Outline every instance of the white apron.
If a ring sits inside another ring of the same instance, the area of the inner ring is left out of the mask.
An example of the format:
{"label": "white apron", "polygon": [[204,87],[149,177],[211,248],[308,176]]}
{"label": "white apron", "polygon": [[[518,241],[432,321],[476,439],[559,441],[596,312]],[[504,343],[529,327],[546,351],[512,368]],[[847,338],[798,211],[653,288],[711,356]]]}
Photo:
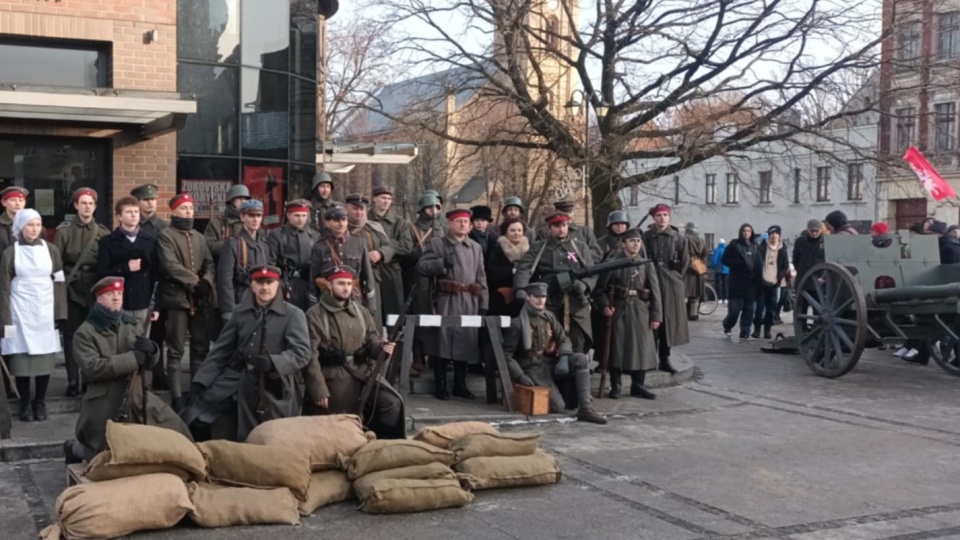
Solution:
{"label": "white apron", "polygon": [[5,355],[25,353],[31,355],[38,355],[55,353],[61,350],[59,335],[54,323],[54,280],[63,281],[62,271],[53,276],[53,265],[48,246],[44,240],[37,246],[15,244],[14,266],[15,276],[12,280],[10,288],[10,304],[13,333],[10,327],[5,328],[5,336],[14,335],[0,340],[0,351]]}

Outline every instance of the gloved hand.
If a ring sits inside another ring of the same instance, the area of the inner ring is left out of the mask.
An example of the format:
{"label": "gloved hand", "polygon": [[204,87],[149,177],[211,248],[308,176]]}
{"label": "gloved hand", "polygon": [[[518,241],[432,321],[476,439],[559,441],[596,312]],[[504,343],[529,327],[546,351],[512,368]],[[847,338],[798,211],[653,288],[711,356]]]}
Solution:
{"label": "gloved hand", "polygon": [[559,357],[559,358],[557,363],[555,367],[555,372],[557,376],[562,377],[568,375],[570,372],[569,359],[569,355],[563,355]]}
{"label": "gloved hand", "polygon": [[132,352],[135,356],[139,368],[146,368],[147,361],[148,359],[148,355],[142,351],[134,349]]}
{"label": "gloved hand", "polygon": [[209,298],[212,292],[212,287],[208,281],[204,279],[200,279],[194,290],[195,295],[199,299],[204,299]]}
{"label": "gloved hand", "polygon": [[268,355],[256,355],[254,356],[248,357],[247,362],[259,373],[269,373],[273,368],[272,358]]}
{"label": "gloved hand", "polygon": [[478,310],[479,315],[482,316],[486,316],[486,315],[488,311],[487,309],[482,309],[482,308]]}
{"label": "gloved hand", "polygon": [[517,380],[517,384],[525,386],[534,386],[535,384],[533,380],[528,376],[525,374],[520,376]]}
{"label": "gloved hand", "polygon": [[156,347],[154,343],[147,338],[143,336],[137,336],[134,343],[134,349],[142,352],[148,355],[152,355],[156,351]]}
{"label": "gloved hand", "polygon": [[456,264],[456,257],[455,253],[451,252],[447,252],[444,256],[444,267],[450,269],[448,268],[453,268]]}
{"label": "gloved hand", "polygon": [[519,289],[515,291],[514,297],[515,301],[525,301],[528,295],[526,291],[523,289]]}
{"label": "gloved hand", "polygon": [[190,385],[190,399],[196,399],[196,397],[200,395],[205,391],[205,387],[200,383],[192,382]]}
{"label": "gloved hand", "polygon": [[587,293],[588,288],[587,284],[579,280],[575,280],[572,285],[573,290],[579,295],[583,295]]}

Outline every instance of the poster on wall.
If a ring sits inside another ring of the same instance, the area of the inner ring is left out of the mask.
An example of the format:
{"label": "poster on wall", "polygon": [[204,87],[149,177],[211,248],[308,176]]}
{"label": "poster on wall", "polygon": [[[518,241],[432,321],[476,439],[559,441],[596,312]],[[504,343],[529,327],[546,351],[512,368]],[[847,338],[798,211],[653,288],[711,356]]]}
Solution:
{"label": "poster on wall", "polygon": [[194,219],[210,219],[214,216],[220,215],[224,212],[226,194],[234,183],[229,180],[185,179],[181,181],[181,191],[190,193],[194,200]]}
{"label": "poster on wall", "polygon": [[243,184],[247,186],[252,198],[260,200],[264,207],[263,228],[275,228],[281,225],[281,217],[283,210],[283,176],[284,172],[282,167],[252,166],[243,166]]}

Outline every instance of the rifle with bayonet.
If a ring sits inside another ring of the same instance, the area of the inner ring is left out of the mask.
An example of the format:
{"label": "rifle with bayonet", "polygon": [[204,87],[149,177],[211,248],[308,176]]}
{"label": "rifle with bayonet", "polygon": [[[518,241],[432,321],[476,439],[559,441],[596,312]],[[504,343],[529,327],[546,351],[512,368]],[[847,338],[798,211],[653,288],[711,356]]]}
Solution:
{"label": "rifle with bayonet", "polygon": [[[374,390],[378,388],[380,384],[381,377],[385,370],[385,366],[392,355],[381,349],[367,379],[364,381],[364,385],[359,398],[359,414],[364,425],[366,425],[365,413],[366,409]],[[418,284],[414,284],[411,289],[406,299],[403,307],[395,322],[388,332],[387,342],[396,344],[402,337],[407,315],[409,311],[418,289]]]}
{"label": "rifle with bayonet", "polygon": [[[637,259],[619,258],[614,259],[577,270],[567,270],[542,274],[539,278],[555,286],[557,291],[566,293],[573,290],[573,284],[575,281],[601,274],[612,272],[645,264],[652,264],[651,259]],[[583,304],[589,304],[589,300],[584,293],[581,297]]]}

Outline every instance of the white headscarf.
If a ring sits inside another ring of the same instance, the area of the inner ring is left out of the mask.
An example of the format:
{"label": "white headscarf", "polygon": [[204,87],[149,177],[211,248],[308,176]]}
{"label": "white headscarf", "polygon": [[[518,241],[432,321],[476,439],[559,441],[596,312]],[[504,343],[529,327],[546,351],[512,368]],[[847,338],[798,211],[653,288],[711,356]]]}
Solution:
{"label": "white headscarf", "polygon": [[14,238],[19,238],[24,227],[33,219],[42,220],[41,216],[35,209],[24,208],[17,213],[13,221],[12,232]]}

